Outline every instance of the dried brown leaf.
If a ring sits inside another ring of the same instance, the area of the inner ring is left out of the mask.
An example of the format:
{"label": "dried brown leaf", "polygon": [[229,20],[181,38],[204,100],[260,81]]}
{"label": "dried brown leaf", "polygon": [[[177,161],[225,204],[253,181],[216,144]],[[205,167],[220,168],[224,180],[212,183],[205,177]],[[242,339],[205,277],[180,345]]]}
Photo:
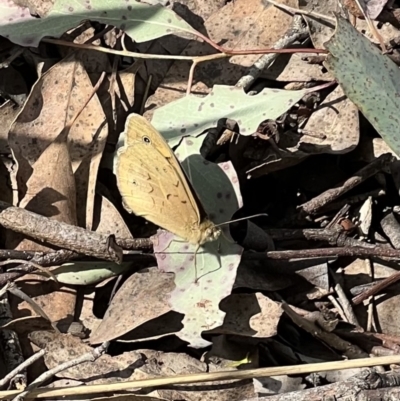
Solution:
{"label": "dried brown leaf", "polygon": [[[306,17],[306,20],[309,27],[311,39],[315,48],[325,48],[324,43],[330,39],[334,32],[335,25],[334,27],[332,23],[322,23],[313,18]],[[302,4],[302,8],[308,11],[322,14],[332,18],[336,17],[334,13],[338,11],[337,6],[337,2],[329,0],[318,0],[317,2],[312,0],[305,0]],[[398,30],[390,24],[385,24],[380,27],[378,22],[374,21],[373,23],[377,28],[377,30],[387,44],[388,43],[398,36]],[[363,32],[369,39],[375,43],[379,42],[370,31],[368,24],[365,20],[357,19],[356,22],[356,27],[358,31]]]}
{"label": "dried brown leaf", "polygon": [[296,149],[305,154],[318,154],[322,153],[339,154],[347,153],[354,149],[357,145],[359,140],[359,117],[357,108],[344,94],[339,85],[334,91],[330,93],[312,114],[306,124],[303,130],[304,134],[296,145]]}
{"label": "dried brown leaf", "polygon": [[221,301],[220,307],[226,314],[223,325],[220,327],[209,331],[206,333],[219,334],[234,334],[243,336],[258,337],[271,337],[277,333],[277,326],[283,312],[279,304],[271,300],[260,293],[254,294],[233,294]]}
{"label": "dried brown leaf", "polygon": [[21,207],[39,214],[68,224],[77,225],[76,210],[76,197],[75,180],[73,172],[67,143],[61,139],[53,142],[44,150],[32,167],[32,173],[27,182],[27,191],[20,203]]}
{"label": "dried brown leaf", "polygon": [[96,195],[95,202],[95,209],[93,226],[93,230],[99,233],[114,235],[118,238],[133,238],[128,227],[123,219],[121,215],[114,205],[105,197],[100,195]]}
{"label": "dried brown leaf", "polygon": [[[74,313],[76,298],[76,291],[65,287],[61,287],[57,282],[50,281],[46,278],[35,275],[25,275],[24,277],[17,280],[19,288],[26,294],[33,299],[46,314],[50,318],[51,322],[56,322],[63,319],[72,319]],[[26,316],[39,316],[27,302],[20,299],[12,295],[10,303],[13,311],[14,318],[18,318]]]}
{"label": "dried brown leaf", "polygon": [[10,148],[8,142],[8,134],[12,123],[17,115],[20,111],[20,107],[15,107],[12,101],[7,101],[0,106],[0,153],[5,154],[10,153]]}
{"label": "dried brown leaf", "polygon": [[262,397],[272,396],[276,394],[281,394],[293,392],[299,392],[305,389],[306,385],[301,377],[290,377],[286,375],[280,376],[274,376],[262,378],[258,378],[254,379],[255,391]]}
{"label": "dried brown leaf", "polygon": [[280,55],[274,63],[267,69],[262,72],[261,77],[282,82],[296,82],[325,81],[331,81],[335,78],[320,64],[314,64],[306,61],[307,57],[315,56],[315,54],[302,53],[296,54],[286,54]]}
{"label": "dried brown leaf", "polygon": [[[53,67],[39,78],[33,88],[24,108],[17,118],[10,131],[9,140],[15,160],[18,164],[17,180],[20,199],[25,196],[27,183],[32,173],[32,167],[47,147],[57,138],[61,131],[69,121],[82,106],[93,90],[93,86],[81,63],[72,54]],[[97,176],[97,171],[107,134],[107,127],[101,105],[95,95],[72,127],[68,136],[68,144],[76,185],[78,207],[77,212],[79,225],[91,228],[93,216],[94,192]]]}
{"label": "dried brown leaf", "polygon": [[[228,3],[208,18],[204,25],[209,35],[216,43],[223,41],[224,48],[231,49],[258,49],[272,47],[285,33],[292,21],[292,16],[270,5],[266,6],[262,0],[236,0]],[[203,63],[196,68],[192,93],[207,95],[215,84],[226,85],[235,85],[240,78],[247,72],[247,67],[253,64],[261,55],[251,56],[236,56],[230,59],[220,59],[214,62]],[[155,94],[148,99],[146,107],[152,110],[146,114],[150,118],[154,107],[159,107],[184,96],[186,90],[189,71],[189,64],[180,61],[174,63],[169,70],[160,87],[156,90]],[[200,55],[215,52],[208,44],[191,41],[182,53],[184,55]],[[298,7],[298,0],[285,0],[281,2],[293,7]]]}
{"label": "dried brown leaf", "polygon": [[[162,389],[153,391],[149,395],[157,396],[171,400],[202,401],[211,401],[215,400],[222,401],[240,401],[254,397],[253,383],[246,381],[242,382],[232,381],[226,382],[209,382],[193,384],[166,390]],[[135,371],[133,378],[137,380],[149,378],[192,373],[202,373],[207,371],[207,365],[194,358],[182,353],[178,354],[174,353],[150,352],[146,350],[145,354],[148,359],[146,364]]]}
{"label": "dried brown leaf", "polygon": [[[136,367],[142,364],[143,357],[141,352],[137,351],[131,351],[113,357],[107,354],[103,355],[93,362],[87,362],[73,367],[57,374],[58,377],[79,380],[90,380],[90,384],[97,384],[131,380]],[[46,348],[47,352],[44,359],[47,367],[51,369],[59,365],[64,362],[77,358],[89,352],[93,352],[93,348],[86,344],[79,338],[66,334],[62,334],[57,336],[51,341],[46,344]]]}
{"label": "dried brown leaf", "polygon": [[[102,343],[102,342],[115,339],[131,331],[145,323],[168,313],[171,309],[168,302],[169,295],[174,288],[174,281],[173,274],[160,274],[157,268],[149,268],[133,274],[127,279],[116,294],[104,316],[103,320],[99,326],[92,334],[90,340],[92,344]],[[133,299],[136,306],[131,307]]]}

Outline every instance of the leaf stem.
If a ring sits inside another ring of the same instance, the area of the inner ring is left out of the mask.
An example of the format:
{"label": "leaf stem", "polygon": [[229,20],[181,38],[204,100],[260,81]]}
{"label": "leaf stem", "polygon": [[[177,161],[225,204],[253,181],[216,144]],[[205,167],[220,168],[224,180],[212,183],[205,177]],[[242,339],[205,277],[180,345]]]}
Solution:
{"label": "leaf stem", "polygon": [[228,57],[235,55],[268,54],[266,53],[284,53],[288,54],[297,53],[328,53],[328,51],[324,49],[305,48],[291,49],[275,49],[271,48],[265,49],[237,50],[233,50],[223,49],[223,53],[212,54],[201,56],[192,56],[170,55],[146,54],[122,50],[109,49],[99,46],[88,44],[81,44],[60,40],[58,39],[44,38],[43,41],[49,43],[82,49],[91,50],[128,57],[147,59],[179,60],[190,61],[199,63],[216,59]]}

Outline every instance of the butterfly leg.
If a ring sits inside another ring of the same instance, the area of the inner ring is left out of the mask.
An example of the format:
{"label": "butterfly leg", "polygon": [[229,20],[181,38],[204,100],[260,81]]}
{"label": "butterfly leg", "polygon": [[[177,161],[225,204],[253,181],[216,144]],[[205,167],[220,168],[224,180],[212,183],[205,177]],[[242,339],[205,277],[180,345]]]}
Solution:
{"label": "butterfly leg", "polygon": [[195,276],[195,283],[197,283],[200,277],[198,279],[197,276],[197,254],[200,247],[200,245],[197,245],[194,253],[194,260]]}
{"label": "butterfly leg", "polygon": [[188,242],[184,240],[180,240],[173,238],[163,249],[157,252],[159,254],[164,253],[165,250],[174,242],[182,243],[186,243]]}
{"label": "butterfly leg", "polygon": [[204,277],[212,273],[218,271],[221,267],[222,269],[222,261],[220,253],[221,247],[221,241],[219,240],[218,239],[217,252],[215,256],[216,256],[219,262],[219,267],[211,271],[209,271],[205,273],[198,277],[197,276],[197,272],[196,255],[199,249],[199,245],[196,249],[195,252],[195,266],[196,278],[195,283],[198,283],[199,280]]}

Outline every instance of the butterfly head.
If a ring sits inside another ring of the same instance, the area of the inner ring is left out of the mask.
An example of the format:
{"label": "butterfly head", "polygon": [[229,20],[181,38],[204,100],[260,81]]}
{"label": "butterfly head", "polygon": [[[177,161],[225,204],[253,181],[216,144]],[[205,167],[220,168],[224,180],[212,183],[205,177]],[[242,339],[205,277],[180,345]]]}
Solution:
{"label": "butterfly head", "polygon": [[221,229],[213,224],[210,220],[206,219],[200,224],[199,231],[199,237],[197,241],[196,241],[198,245],[202,245],[207,242],[211,242],[217,240],[221,234]]}

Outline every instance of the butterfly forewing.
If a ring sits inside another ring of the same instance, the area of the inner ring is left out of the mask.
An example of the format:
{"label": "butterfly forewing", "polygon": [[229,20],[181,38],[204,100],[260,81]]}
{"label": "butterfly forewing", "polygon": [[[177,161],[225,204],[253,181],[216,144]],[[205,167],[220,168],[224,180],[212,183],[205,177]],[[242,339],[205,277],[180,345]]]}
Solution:
{"label": "butterfly forewing", "polygon": [[126,208],[130,211],[189,241],[193,238],[193,231],[199,230],[201,221],[203,217],[194,194],[178,161],[166,142],[162,137],[147,121],[144,117],[137,115],[132,115],[128,117],[125,129],[125,146],[118,153],[117,175],[118,185]]}

